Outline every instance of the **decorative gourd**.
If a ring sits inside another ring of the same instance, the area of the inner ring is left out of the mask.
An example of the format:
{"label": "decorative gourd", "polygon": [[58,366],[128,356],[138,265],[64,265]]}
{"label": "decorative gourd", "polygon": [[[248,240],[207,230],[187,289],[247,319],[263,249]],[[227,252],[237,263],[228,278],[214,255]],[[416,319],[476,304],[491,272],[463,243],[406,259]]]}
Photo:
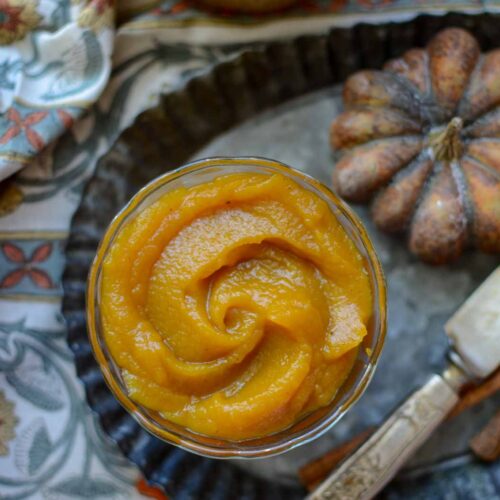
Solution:
{"label": "decorative gourd", "polygon": [[372,202],[372,215],[377,227],[390,232],[408,231],[410,250],[428,263],[441,264],[457,258],[468,245],[490,253],[500,253],[500,49],[481,55],[477,40],[465,30],[452,28],[439,32],[425,49],[411,49],[400,58],[387,62],[382,71],[369,70],[357,72],[345,82],[343,98],[346,111],[336,118],[331,127],[331,143],[339,155],[333,175],[334,187],[341,196],[352,202]]}

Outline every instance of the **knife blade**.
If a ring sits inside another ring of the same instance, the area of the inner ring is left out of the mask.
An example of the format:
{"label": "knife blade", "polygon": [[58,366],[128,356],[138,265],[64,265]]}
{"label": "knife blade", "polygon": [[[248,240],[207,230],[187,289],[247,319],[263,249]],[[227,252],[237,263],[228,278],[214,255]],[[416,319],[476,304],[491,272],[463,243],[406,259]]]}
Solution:
{"label": "knife blade", "polygon": [[373,498],[392,478],[400,468],[432,433],[458,401],[458,392],[464,384],[474,379],[487,377],[500,366],[500,265],[488,278],[465,302],[446,323],[445,330],[452,344],[448,364],[440,375],[433,375],[425,385],[412,394],[366,442],[334,471],[318,488],[307,497],[308,500],[345,499],[367,500]]}

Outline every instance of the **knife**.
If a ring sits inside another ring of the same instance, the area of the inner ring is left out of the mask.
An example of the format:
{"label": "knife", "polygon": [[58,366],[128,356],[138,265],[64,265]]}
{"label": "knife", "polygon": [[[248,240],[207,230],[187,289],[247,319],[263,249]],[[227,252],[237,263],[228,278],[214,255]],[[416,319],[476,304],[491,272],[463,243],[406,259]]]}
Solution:
{"label": "knife", "polygon": [[458,393],[465,383],[487,377],[500,366],[500,265],[475,292],[466,301],[447,322],[444,329],[452,344],[446,367],[440,375],[434,374],[424,386],[412,394],[367,441],[351,456],[344,462],[313,492],[306,498],[309,500],[331,500],[335,499],[350,500],[365,500],[373,498],[393,477],[400,468],[423,443],[443,420],[459,399]]}

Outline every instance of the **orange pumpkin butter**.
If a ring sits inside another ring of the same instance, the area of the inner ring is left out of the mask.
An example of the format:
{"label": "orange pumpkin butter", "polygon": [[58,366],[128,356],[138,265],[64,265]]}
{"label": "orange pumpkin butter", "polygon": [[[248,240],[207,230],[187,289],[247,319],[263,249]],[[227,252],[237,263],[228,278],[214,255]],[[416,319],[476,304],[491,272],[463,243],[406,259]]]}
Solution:
{"label": "orange pumpkin butter", "polygon": [[477,40],[465,30],[450,28],[438,33],[425,49],[412,49],[399,58],[388,62],[382,71],[368,70],[356,73],[345,82],[343,97],[346,111],[335,119],[331,128],[331,142],[339,157],[333,175],[334,185],[339,194],[350,201],[359,202],[372,201],[373,221],[383,230],[390,232],[408,231],[410,250],[426,262],[441,264],[458,257],[466,247],[475,247],[485,252],[500,253],[500,49],[481,55]]}
{"label": "orange pumpkin butter", "polygon": [[232,440],[239,440],[261,436],[286,428],[306,414],[330,402],[350,372],[371,315],[372,298],[364,261],[352,241],[324,201],[285,176],[243,173],[226,175],[204,184],[176,189],[161,196],[120,230],[103,263],[100,291],[100,308],[104,339],[114,360],[120,368],[131,398],[170,421],[205,435]]}

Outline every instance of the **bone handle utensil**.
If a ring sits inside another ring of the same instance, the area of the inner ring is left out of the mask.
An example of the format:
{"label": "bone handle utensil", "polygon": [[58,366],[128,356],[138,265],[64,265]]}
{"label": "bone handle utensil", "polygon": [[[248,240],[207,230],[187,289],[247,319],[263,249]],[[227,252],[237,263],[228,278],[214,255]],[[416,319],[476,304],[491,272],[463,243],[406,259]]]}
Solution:
{"label": "bone handle utensil", "polygon": [[458,401],[458,392],[465,383],[474,379],[488,377],[500,364],[500,267],[498,267],[449,320],[445,326],[445,330],[451,341],[453,346],[448,365],[440,375],[433,375],[423,387],[414,392],[358,450],[344,462],[313,492],[306,498],[309,500],[367,500],[373,498],[392,478],[400,468],[432,433]]}

